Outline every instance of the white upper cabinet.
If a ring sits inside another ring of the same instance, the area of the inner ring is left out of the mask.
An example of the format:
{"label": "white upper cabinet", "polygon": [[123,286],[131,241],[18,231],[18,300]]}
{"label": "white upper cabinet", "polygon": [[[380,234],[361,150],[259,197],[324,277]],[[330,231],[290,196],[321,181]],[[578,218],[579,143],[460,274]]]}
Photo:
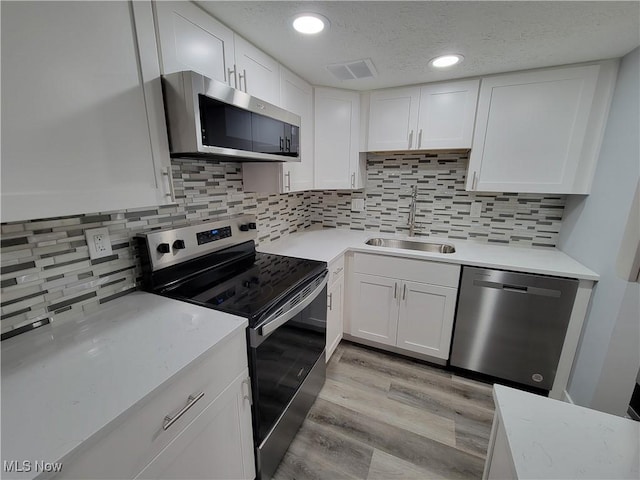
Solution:
{"label": "white upper cabinet", "polygon": [[466,186],[467,190],[483,191],[582,194],[589,193],[617,70],[617,62],[607,62],[602,64],[560,68],[495,76],[482,80],[477,111],[475,131]]}
{"label": "white upper cabinet", "polygon": [[281,105],[280,100],[280,80],[279,63],[245,40],[237,35],[235,35],[235,70],[234,75],[237,75],[237,84],[233,85],[236,88],[272,104],[277,105]]}
{"label": "white upper cabinet", "polygon": [[156,19],[162,62],[163,74],[186,70],[193,70],[207,77],[226,83],[232,87],[243,91],[272,104],[280,105],[279,63],[239,36],[192,2],[171,2],[157,1],[155,5]]}
{"label": "white upper cabinet", "polygon": [[2,2],[2,222],[15,221],[165,204],[171,200],[168,150],[151,2]]}
{"label": "white upper cabinet", "polygon": [[280,65],[280,87],[281,107],[301,117],[300,136],[300,162],[254,163],[243,163],[243,190],[249,192],[274,193],[286,193],[313,189],[314,157],[313,138],[314,134],[313,97],[313,89],[311,85]]}
{"label": "white upper cabinet", "polygon": [[441,84],[427,85],[420,88],[420,104],[417,128],[417,138],[415,144],[415,149],[467,149],[471,148],[479,85],[479,79]]}
{"label": "white upper cabinet", "polygon": [[360,96],[358,92],[327,88],[315,88],[314,98],[315,112],[315,139],[315,178],[314,183],[316,189],[347,189],[362,188],[364,170],[359,153]]}
{"label": "white upper cabinet", "polygon": [[409,87],[375,91],[371,92],[370,99],[368,146],[367,151],[382,151],[405,150],[413,148],[420,98],[420,87]]}
{"label": "white upper cabinet", "polygon": [[413,87],[391,89],[371,92],[370,99],[369,130],[367,151],[377,151],[444,149],[469,149],[471,145],[479,80],[470,80]]}
{"label": "white upper cabinet", "polygon": [[186,70],[193,70],[205,76],[228,84],[236,88],[237,77],[234,76],[234,33],[207,13],[191,2],[171,2],[160,1],[154,2],[160,54],[162,63],[162,73],[166,74]]}

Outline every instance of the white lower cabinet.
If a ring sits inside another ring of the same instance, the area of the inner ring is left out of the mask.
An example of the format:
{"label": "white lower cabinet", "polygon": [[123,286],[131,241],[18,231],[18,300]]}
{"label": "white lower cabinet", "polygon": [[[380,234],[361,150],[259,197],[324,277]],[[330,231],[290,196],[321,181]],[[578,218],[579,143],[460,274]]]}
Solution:
{"label": "white lower cabinet", "polygon": [[457,290],[449,287],[405,281],[402,286],[396,345],[401,348],[444,359],[448,358],[454,318]]}
{"label": "white lower cabinet", "polygon": [[214,352],[202,356],[186,367],[173,379],[160,386],[150,395],[84,443],[73,453],[63,460],[64,467],[57,479],[166,478],[251,479],[255,478],[249,379],[247,363],[245,332],[241,331],[214,348]]}
{"label": "white lower cabinet", "polygon": [[136,478],[147,479],[192,479],[197,478],[220,479],[254,479],[254,470],[252,449],[251,410],[249,398],[249,381],[248,372],[244,371],[229,387],[207,406],[201,414],[197,417],[161,452],[150,462]]}
{"label": "white lower cabinet", "polygon": [[327,306],[326,361],[327,363],[334,352],[343,336],[344,322],[343,307],[344,309],[344,258],[343,256],[330,263],[329,268],[329,274]]}
{"label": "white lower cabinet", "polygon": [[365,254],[355,254],[354,259],[354,272],[352,280],[352,296],[349,334],[354,337],[441,359],[448,359],[455,312],[458,280],[460,272],[460,266],[424,261]]}

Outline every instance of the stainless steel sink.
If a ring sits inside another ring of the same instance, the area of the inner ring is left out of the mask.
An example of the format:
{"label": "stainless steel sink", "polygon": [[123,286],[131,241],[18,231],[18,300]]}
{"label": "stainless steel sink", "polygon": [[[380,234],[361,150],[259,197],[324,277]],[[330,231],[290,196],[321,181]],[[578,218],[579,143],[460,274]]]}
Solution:
{"label": "stainless steel sink", "polygon": [[367,245],[381,247],[404,249],[448,254],[455,253],[455,248],[452,244],[441,243],[419,242],[415,241],[390,239],[384,238],[372,238],[366,242]]}

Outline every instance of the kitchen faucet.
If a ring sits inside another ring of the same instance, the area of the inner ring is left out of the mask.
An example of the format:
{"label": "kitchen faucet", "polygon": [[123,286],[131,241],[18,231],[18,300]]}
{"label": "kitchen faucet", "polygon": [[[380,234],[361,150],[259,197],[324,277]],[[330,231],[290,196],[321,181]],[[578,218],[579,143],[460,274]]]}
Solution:
{"label": "kitchen faucet", "polygon": [[415,224],[416,205],[417,195],[417,184],[411,187],[412,192],[411,197],[410,209],[408,218],[409,234],[410,237],[414,236]]}

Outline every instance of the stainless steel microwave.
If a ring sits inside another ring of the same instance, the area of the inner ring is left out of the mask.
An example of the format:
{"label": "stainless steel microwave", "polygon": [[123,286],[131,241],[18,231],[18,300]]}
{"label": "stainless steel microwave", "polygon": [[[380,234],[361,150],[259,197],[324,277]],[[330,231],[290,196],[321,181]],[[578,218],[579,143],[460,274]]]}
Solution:
{"label": "stainless steel microwave", "polygon": [[299,116],[214,80],[192,71],[182,71],[163,76],[163,91],[171,157],[176,158],[202,158],[220,161],[248,161],[252,162],[267,161],[300,161],[300,120]]}

